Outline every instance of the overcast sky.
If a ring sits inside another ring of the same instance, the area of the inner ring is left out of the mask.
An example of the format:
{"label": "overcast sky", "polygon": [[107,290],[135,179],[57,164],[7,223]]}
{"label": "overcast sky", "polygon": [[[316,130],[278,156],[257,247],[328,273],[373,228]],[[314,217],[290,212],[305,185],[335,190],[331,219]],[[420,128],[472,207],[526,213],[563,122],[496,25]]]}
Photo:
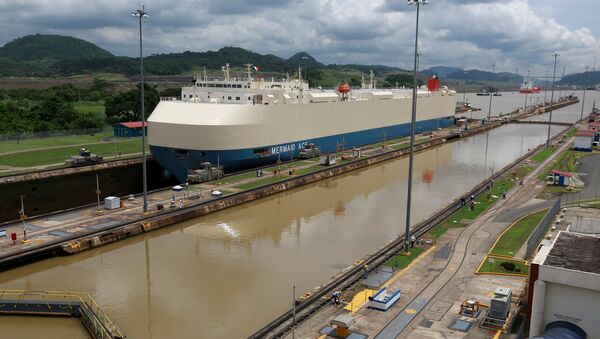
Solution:
{"label": "overcast sky", "polygon": [[[213,50],[226,46],[237,46],[261,53],[270,53],[287,58],[299,51],[306,51],[323,63],[385,64],[411,69],[414,40],[415,7],[407,5],[405,0],[185,0],[178,1],[147,0],[144,5],[151,18],[144,24],[145,54]],[[595,55],[599,56],[595,67],[600,70],[600,25],[598,21],[600,0],[575,0],[569,1],[547,0],[431,0],[430,4],[421,8],[419,44],[423,55],[421,63],[424,67],[443,65],[490,70],[493,63],[498,71],[515,71],[518,65],[521,75],[531,68],[533,74],[545,75],[547,69],[552,67],[552,52],[559,52],[558,74],[566,64],[567,73],[583,71],[586,65],[592,67]],[[0,0],[0,46],[22,35],[38,33],[70,35],[91,41],[115,54],[132,56],[137,53],[137,22],[129,14],[140,6],[141,2],[107,0],[78,1],[72,0]]]}

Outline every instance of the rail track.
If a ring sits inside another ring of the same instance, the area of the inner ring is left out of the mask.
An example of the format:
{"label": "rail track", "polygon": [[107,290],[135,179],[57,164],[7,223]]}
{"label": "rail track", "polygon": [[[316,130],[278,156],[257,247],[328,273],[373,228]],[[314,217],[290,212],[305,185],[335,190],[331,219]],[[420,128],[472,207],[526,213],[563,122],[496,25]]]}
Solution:
{"label": "rail track", "polygon": [[[401,236],[380,249],[360,263],[347,270],[319,289],[307,298],[300,302],[296,301],[295,325],[302,323],[330,303],[329,297],[334,290],[344,291],[351,288],[362,279],[363,269],[363,263],[373,268],[378,267],[401,250],[405,244],[404,236]],[[259,338],[282,338],[290,332],[294,326],[292,322],[293,310],[291,309],[248,337],[252,339]],[[462,206],[460,199],[454,199],[449,205],[438,211],[432,216],[413,227],[414,234],[418,239]],[[492,176],[482,181],[466,194],[477,196],[485,191],[490,179],[496,179],[504,175],[537,152],[546,145],[542,144],[517,159],[497,172]],[[555,140],[569,129],[565,129],[550,140]],[[461,264],[465,261],[463,256]],[[426,288],[428,284],[420,293]]]}

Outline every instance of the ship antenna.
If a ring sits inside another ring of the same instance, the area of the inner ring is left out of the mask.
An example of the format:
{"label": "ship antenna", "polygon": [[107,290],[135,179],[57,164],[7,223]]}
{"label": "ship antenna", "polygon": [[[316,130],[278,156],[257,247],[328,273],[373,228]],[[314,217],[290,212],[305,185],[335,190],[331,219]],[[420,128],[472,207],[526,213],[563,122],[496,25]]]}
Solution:
{"label": "ship antenna", "polygon": [[206,66],[203,66],[203,73],[204,81],[207,81],[206,68]]}
{"label": "ship antenna", "polygon": [[373,81],[374,75],[373,70],[370,70],[370,89],[373,89],[374,87]]}
{"label": "ship antenna", "polygon": [[365,85],[364,74],[361,74],[361,88],[364,89],[365,89]]}

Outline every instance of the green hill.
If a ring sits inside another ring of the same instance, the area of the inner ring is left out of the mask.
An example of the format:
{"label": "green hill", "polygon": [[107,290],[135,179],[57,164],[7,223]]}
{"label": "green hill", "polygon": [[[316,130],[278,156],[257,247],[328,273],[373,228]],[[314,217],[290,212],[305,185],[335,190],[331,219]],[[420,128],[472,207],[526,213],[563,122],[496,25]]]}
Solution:
{"label": "green hill", "polygon": [[[405,79],[400,81],[398,77],[406,77],[409,72],[400,68],[382,65],[338,64],[322,64],[306,52],[299,52],[287,59],[271,54],[261,54],[237,47],[225,47],[215,51],[197,52],[187,51],[179,53],[155,54],[145,57],[144,64],[146,74],[163,76],[199,74],[204,66],[210,74],[219,74],[221,67],[228,62],[234,74],[243,74],[246,63],[260,66],[265,77],[288,73],[292,75],[296,74],[298,67],[308,67],[308,73],[303,75],[312,83],[324,87],[334,86],[341,81],[348,81],[355,85],[359,84],[362,76],[367,77],[372,69],[379,86],[391,86],[398,82],[403,84]],[[114,73],[135,76],[139,71],[139,59],[133,57],[115,56],[109,52],[87,41],[67,36],[35,34],[15,39],[0,48],[0,76],[43,77],[69,76],[96,73]],[[439,66],[423,71],[423,74],[438,73],[444,80],[477,85],[492,81],[496,83],[519,84],[523,77],[508,73],[495,73],[473,70],[464,71],[458,68]],[[385,80],[391,75],[396,76],[391,83]]]}
{"label": "green hill", "polygon": [[26,61],[50,59],[51,60],[59,60],[81,58],[99,58],[114,57],[111,53],[87,41],[80,39],[71,37],[56,35],[45,35],[37,34],[35,35],[30,35],[19,38],[12,41],[0,48],[0,57],[16,60],[22,60]]}
{"label": "green hill", "polygon": [[563,77],[557,84],[562,85],[590,86],[595,86],[600,84],[600,71],[588,71],[586,72],[569,74]]}

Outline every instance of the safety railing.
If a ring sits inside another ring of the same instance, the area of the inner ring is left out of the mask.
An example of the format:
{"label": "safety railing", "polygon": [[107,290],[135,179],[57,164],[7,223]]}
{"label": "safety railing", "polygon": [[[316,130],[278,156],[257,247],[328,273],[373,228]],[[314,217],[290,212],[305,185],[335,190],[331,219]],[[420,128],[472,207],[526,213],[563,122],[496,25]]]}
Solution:
{"label": "safety railing", "polygon": [[[58,306],[61,310],[69,309],[69,314],[76,316],[81,318],[95,338],[109,339],[122,338],[126,338],[125,334],[121,331],[118,327],[106,314],[89,294],[80,292],[60,291],[42,291],[20,290],[0,290],[0,303],[12,304],[15,311],[14,313],[18,313],[17,309],[19,305],[30,304],[35,303],[41,305],[46,305],[47,309],[37,311],[43,314],[53,313],[51,311],[53,306]],[[26,312],[31,313],[31,309]]]}

